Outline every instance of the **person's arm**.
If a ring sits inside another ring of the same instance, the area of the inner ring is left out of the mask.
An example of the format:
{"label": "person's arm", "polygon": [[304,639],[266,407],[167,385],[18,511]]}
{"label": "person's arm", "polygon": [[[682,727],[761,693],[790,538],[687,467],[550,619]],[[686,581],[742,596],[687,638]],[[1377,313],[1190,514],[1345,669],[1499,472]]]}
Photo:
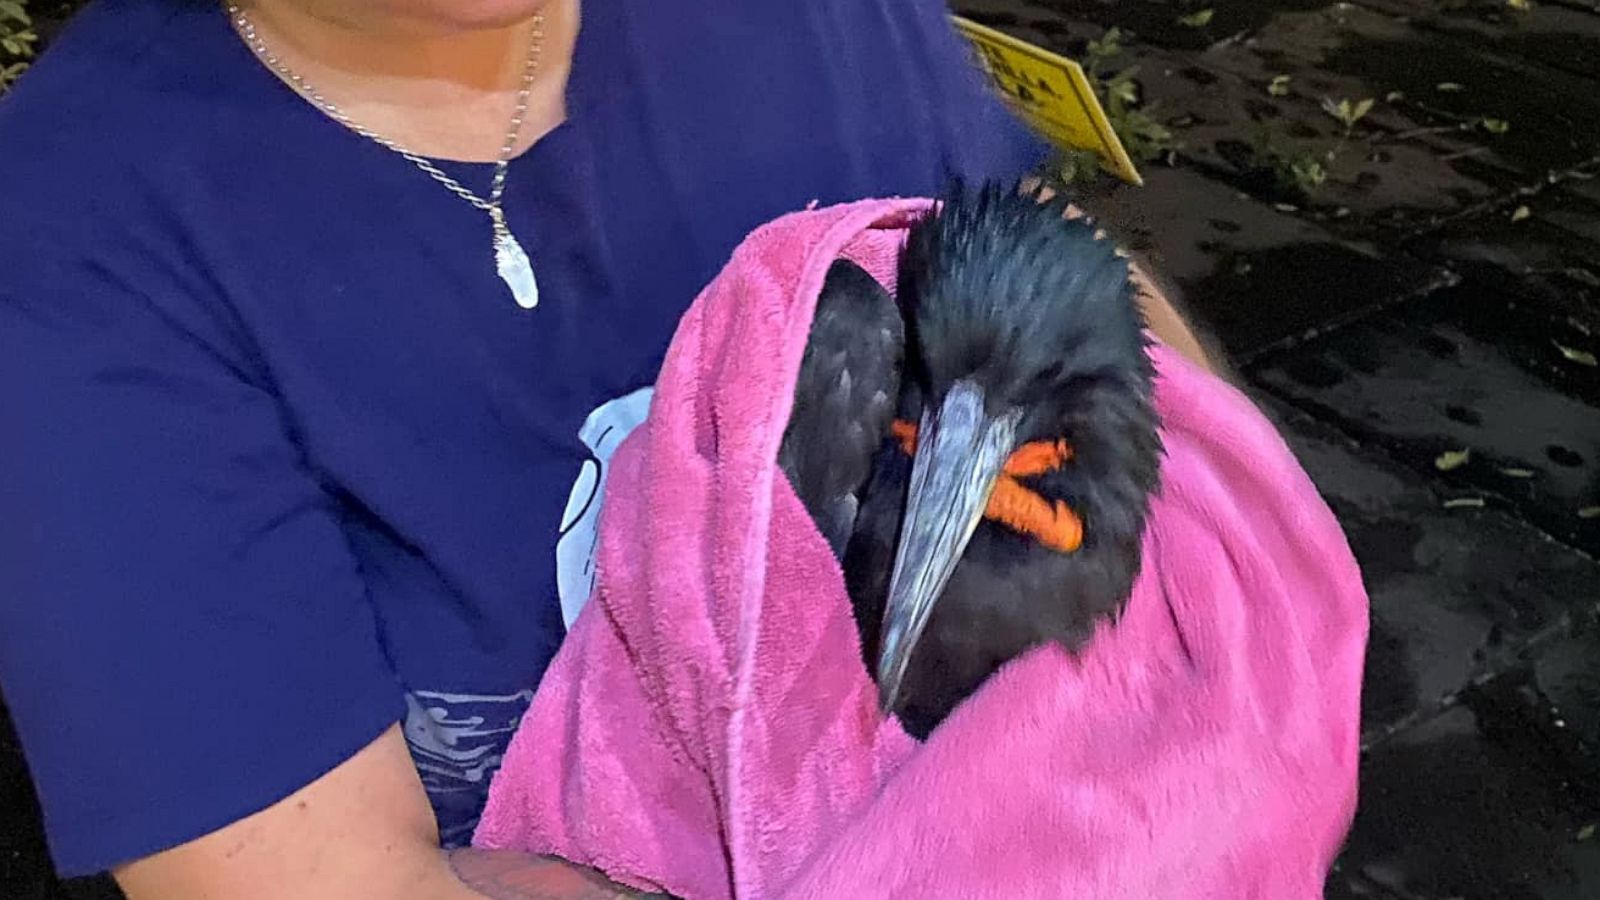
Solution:
{"label": "person's arm", "polygon": [[1137,289],[1137,297],[1151,333],[1159,340],[1202,368],[1220,377],[1230,380],[1223,355],[1214,342],[1202,337],[1189,318],[1182,314],[1145,268],[1135,260],[1131,266],[1131,276]]}
{"label": "person's arm", "polygon": [[0,226],[0,418],[8,423],[0,457],[0,679],[40,797],[55,863],[67,877],[110,869],[133,900],[378,897],[387,900],[621,896],[619,892],[556,861],[465,856],[457,869],[439,848],[433,812],[397,724],[406,711],[400,681],[384,651],[368,586],[342,529],[340,506],[294,436],[290,414],[222,300],[188,292],[211,284],[156,247],[135,257],[107,257],[96,248],[150,235],[129,229],[69,237]]}
{"label": "person's arm", "polygon": [[377,897],[401,900],[594,900],[640,896],[594,872],[553,859],[503,851],[439,851],[434,818],[399,729],[394,727],[332,771],[274,805],[195,840],[114,870],[114,876],[130,900],[249,900],[290,897],[310,900]]}

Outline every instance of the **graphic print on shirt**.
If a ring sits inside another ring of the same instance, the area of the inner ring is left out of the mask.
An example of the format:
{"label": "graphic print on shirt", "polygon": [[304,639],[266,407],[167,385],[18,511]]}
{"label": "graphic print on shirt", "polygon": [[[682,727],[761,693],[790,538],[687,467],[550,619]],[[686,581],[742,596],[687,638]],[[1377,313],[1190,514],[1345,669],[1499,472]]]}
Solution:
{"label": "graphic print on shirt", "polygon": [[[442,845],[448,848],[468,845],[487,798],[489,780],[502,764],[505,751],[535,692],[530,689],[507,695],[479,695],[417,691],[407,692],[406,740],[438,820]],[[647,387],[601,405],[587,416],[577,435],[591,453],[579,473],[564,511],[556,553],[558,590],[564,623],[569,629],[593,590],[599,519],[609,461],[622,440],[645,419],[654,390]]]}
{"label": "graphic print on shirt", "polygon": [[608,401],[591,412],[579,431],[579,437],[592,456],[584,464],[571,491],[562,520],[556,552],[556,574],[563,621],[568,630],[594,590],[599,519],[610,460],[617,447],[646,418],[654,388],[642,388],[628,395]]}
{"label": "graphic print on shirt", "polygon": [[490,777],[500,768],[508,744],[532,698],[534,692],[530,689],[506,695],[476,695],[414,691],[406,693],[407,713],[404,729],[406,741],[439,823],[441,843],[446,848],[462,847],[469,843],[487,798]]}

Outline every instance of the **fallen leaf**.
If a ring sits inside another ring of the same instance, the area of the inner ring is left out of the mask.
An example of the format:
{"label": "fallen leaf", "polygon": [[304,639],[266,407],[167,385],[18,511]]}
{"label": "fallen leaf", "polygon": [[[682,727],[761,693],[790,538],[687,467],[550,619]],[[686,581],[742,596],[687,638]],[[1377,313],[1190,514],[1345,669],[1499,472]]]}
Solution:
{"label": "fallen leaf", "polygon": [[1437,457],[1434,462],[1436,468],[1440,471],[1450,471],[1460,468],[1470,460],[1471,454],[1470,448],[1445,452]]}
{"label": "fallen leaf", "polygon": [[1591,287],[1600,288],[1600,277],[1587,269],[1578,267],[1573,267],[1565,270],[1565,274],[1568,278]]}
{"label": "fallen leaf", "polygon": [[1275,203],[1274,208],[1281,212],[1290,213],[1298,211],[1299,207],[1288,203]]}
{"label": "fallen leaf", "polygon": [[1480,120],[1482,127],[1491,134],[1501,135],[1507,133],[1510,127],[1510,123],[1506,120],[1486,117]]}
{"label": "fallen leaf", "polygon": [[1526,479],[1531,479],[1535,477],[1537,473],[1533,470],[1517,468],[1500,469],[1501,474],[1511,478]]}
{"label": "fallen leaf", "polygon": [[1444,509],[1475,508],[1482,508],[1486,505],[1484,499],[1480,497],[1471,497],[1467,498],[1460,498],[1448,500],[1444,504]]}
{"label": "fallen leaf", "polygon": [[1364,98],[1356,103],[1354,109],[1351,119],[1352,122],[1360,120],[1368,114],[1375,105],[1375,100],[1371,98]]}
{"label": "fallen leaf", "polygon": [[1270,82],[1267,89],[1270,95],[1282,97],[1289,94],[1289,85],[1291,81],[1291,76],[1287,75],[1274,76]]}
{"label": "fallen leaf", "polygon": [[1530,11],[1533,5],[1532,0],[1506,0],[1506,5],[1512,9],[1522,12]]}
{"label": "fallen leaf", "polygon": [[1452,82],[1443,82],[1436,85],[1436,90],[1449,93],[1464,91],[1463,85]]}
{"label": "fallen leaf", "polygon": [[1576,840],[1580,842],[1589,840],[1596,834],[1596,825],[1592,824],[1588,824],[1580,828],[1576,834]]}
{"label": "fallen leaf", "polygon": [[1519,222],[1528,218],[1531,216],[1531,209],[1525,205],[1521,205],[1516,208],[1511,215],[1511,222]]}
{"label": "fallen leaf", "polygon": [[1600,518],[1600,506],[1583,507],[1578,510],[1578,518],[1585,520],[1590,520]]}
{"label": "fallen leaf", "polygon": [[1405,94],[1400,91],[1392,91],[1387,94],[1384,101],[1391,103],[1396,103],[1405,98]]}
{"label": "fallen leaf", "polygon": [[1179,18],[1178,23],[1190,28],[1201,28],[1210,23],[1214,15],[1214,9],[1207,8]]}
{"label": "fallen leaf", "polygon": [[1559,343],[1555,343],[1556,347],[1567,360],[1578,364],[1591,367],[1600,366],[1600,362],[1593,353],[1568,347]]}

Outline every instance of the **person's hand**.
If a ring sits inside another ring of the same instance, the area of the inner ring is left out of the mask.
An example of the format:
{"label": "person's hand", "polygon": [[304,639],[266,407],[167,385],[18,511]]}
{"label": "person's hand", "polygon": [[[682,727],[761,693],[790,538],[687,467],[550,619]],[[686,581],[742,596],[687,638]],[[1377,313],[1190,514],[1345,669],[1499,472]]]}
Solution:
{"label": "person's hand", "polygon": [[116,869],[113,874],[130,900],[279,900],[349,900],[356,897],[389,900],[587,900],[640,896],[592,871],[556,860],[512,853],[441,852],[433,813],[397,724],[322,777],[275,804],[192,841]]}

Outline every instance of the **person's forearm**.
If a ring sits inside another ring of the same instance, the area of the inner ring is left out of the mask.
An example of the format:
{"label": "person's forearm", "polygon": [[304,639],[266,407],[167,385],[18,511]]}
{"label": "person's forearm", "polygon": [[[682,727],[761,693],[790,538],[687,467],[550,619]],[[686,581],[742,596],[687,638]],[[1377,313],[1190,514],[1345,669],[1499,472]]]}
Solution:
{"label": "person's forearm", "polygon": [[1170,298],[1140,265],[1136,263],[1131,267],[1131,276],[1136,288],[1139,304],[1150,332],[1160,341],[1201,367],[1220,377],[1228,378],[1224,357],[1212,342],[1203,339],[1191,321],[1180,312]]}
{"label": "person's forearm", "polygon": [[610,881],[599,872],[551,857],[541,857],[509,851],[488,851],[469,848],[447,852],[451,868],[466,890],[453,900],[606,900],[663,897],[668,895],[641,893]]}

